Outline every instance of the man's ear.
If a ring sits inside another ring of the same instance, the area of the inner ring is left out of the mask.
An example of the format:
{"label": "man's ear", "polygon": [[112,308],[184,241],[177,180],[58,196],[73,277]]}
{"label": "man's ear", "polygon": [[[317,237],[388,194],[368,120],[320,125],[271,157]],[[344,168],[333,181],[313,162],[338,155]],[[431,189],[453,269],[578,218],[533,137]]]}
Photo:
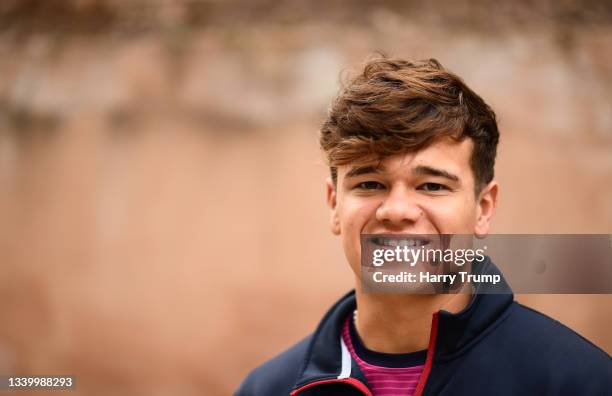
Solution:
{"label": "man's ear", "polygon": [[477,219],[474,232],[478,238],[484,238],[489,232],[491,221],[496,209],[499,184],[495,181],[491,181],[488,185],[483,188],[479,194],[477,200]]}
{"label": "man's ear", "polygon": [[331,178],[327,178],[326,183],[326,193],[328,206],[330,207],[330,229],[334,235],[339,235],[341,230],[336,208],[337,208],[337,196],[336,189]]}

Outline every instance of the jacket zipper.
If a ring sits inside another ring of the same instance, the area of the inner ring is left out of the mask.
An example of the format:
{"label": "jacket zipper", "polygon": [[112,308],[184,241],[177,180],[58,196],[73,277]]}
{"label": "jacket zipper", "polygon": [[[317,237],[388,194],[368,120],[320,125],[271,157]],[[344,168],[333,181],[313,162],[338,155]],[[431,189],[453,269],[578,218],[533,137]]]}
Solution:
{"label": "jacket zipper", "polygon": [[413,396],[422,396],[423,391],[431,370],[432,365],[438,331],[438,317],[439,313],[437,312],[433,314],[432,321],[432,325],[430,334],[430,338],[428,348],[425,365],[422,373],[418,382],[417,387]]}

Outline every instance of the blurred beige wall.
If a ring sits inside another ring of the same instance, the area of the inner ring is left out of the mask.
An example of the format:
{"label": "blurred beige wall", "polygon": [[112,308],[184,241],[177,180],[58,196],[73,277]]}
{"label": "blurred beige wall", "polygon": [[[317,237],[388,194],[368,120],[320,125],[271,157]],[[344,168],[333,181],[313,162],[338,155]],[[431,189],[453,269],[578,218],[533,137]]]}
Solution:
{"label": "blurred beige wall", "polygon": [[[436,57],[485,98],[498,113],[502,135],[497,168],[502,193],[494,228],[495,233],[611,233],[612,227],[612,12],[607,2],[511,2],[514,6],[482,1],[435,1],[422,8],[415,2],[316,2],[154,1],[4,1],[0,7],[0,269],[0,374],[75,374],[79,383],[75,395],[229,395],[249,370],[312,331],[328,306],[353,285],[337,239],[328,232],[324,190],[325,168],[317,146],[317,130],[343,70],[377,50],[408,58]],[[517,298],[570,326],[610,353],[612,349],[610,295],[525,295]]]}

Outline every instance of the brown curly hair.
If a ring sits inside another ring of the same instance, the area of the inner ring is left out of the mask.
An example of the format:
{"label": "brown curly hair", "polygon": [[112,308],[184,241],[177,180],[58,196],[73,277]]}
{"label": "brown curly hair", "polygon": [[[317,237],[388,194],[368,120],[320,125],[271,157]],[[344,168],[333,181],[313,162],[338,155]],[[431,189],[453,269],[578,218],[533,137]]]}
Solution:
{"label": "brown curly hair", "polygon": [[495,114],[489,106],[456,75],[448,71],[435,59],[412,62],[407,60],[378,57],[368,61],[362,72],[344,84],[331,106],[320,132],[320,145],[325,154],[335,186],[337,179],[337,166],[356,162],[363,163],[377,162],[388,156],[421,150],[442,137],[449,137],[458,141],[471,137],[474,143],[470,163],[476,182],[476,192],[493,179],[495,158],[499,135]]}

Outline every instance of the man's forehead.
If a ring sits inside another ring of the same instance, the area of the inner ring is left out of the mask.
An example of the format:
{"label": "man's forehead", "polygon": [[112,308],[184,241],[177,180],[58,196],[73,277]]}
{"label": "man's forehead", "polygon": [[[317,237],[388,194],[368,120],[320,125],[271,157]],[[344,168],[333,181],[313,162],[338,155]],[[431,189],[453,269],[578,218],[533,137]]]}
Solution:
{"label": "man's forehead", "polygon": [[444,170],[451,173],[456,174],[471,170],[470,162],[473,146],[471,139],[466,139],[460,142],[442,140],[416,152],[409,152],[391,155],[375,160],[370,158],[366,161],[354,161],[348,164],[338,167],[339,173],[343,174],[347,177],[352,177],[364,174],[393,172],[397,170],[403,171],[408,170],[414,172],[424,168],[432,168]]}

